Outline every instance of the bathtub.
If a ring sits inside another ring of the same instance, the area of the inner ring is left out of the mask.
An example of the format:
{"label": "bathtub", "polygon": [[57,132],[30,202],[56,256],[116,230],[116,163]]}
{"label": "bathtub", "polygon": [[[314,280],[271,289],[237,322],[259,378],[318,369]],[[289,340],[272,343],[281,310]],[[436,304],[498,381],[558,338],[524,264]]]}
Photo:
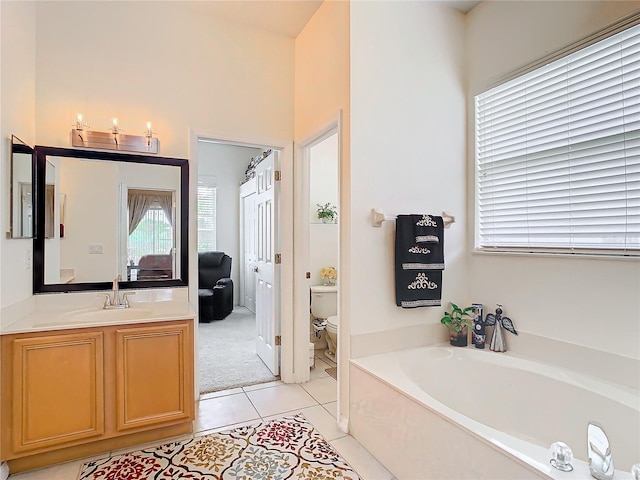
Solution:
{"label": "bathtub", "polygon": [[[472,479],[505,480],[549,478],[570,480],[590,478],[586,461],[586,434],[588,421],[593,420],[602,425],[611,443],[617,480],[630,478],[630,465],[640,462],[640,398],[637,390],[507,353],[499,353],[467,347],[434,346],[389,353],[351,360],[349,429],[351,434],[372,453],[399,479]],[[564,473],[549,466],[549,446],[555,441],[564,441],[574,452],[574,472]]]}

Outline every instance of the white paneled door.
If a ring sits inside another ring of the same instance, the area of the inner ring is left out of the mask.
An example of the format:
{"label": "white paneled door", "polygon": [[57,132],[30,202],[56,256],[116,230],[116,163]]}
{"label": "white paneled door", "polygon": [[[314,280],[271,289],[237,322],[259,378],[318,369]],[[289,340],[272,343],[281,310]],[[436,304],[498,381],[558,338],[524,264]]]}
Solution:
{"label": "white paneled door", "polygon": [[257,332],[256,347],[257,353],[274,375],[279,375],[279,346],[275,336],[280,336],[279,321],[279,303],[276,291],[279,285],[280,268],[276,261],[276,249],[279,244],[277,219],[278,189],[275,180],[275,171],[278,165],[274,158],[277,153],[273,152],[256,166],[257,194],[256,200],[257,236],[256,275],[256,320]]}
{"label": "white paneled door", "polygon": [[257,251],[256,220],[256,202],[255,179],[253,179],[241,186],[241,191],[240,200],[242,204],[242,249],[243,247],[242,285],[243,305],[249,310],[254,313],[256,312],[256,255]]}

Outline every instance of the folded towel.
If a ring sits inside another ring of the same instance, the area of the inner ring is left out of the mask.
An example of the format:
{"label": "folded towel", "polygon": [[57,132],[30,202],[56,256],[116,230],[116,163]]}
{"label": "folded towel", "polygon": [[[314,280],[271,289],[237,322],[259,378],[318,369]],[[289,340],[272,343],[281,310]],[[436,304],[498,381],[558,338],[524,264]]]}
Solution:
{"label": "folded towel", "polygon": [[396,231],[395,248],[396,268],[419,270],[441,270],[445,269],[444,260],[444,236],[443,231],[444,225],[442,217],[426,215],[398,215],[396,222]]}
{"label": "folded towel", "polygon": [[421,271],[411,270],[396,270],[396,305],[403,308],[411,308],[427,306],[441,306],[442,277],[442,271],[438,270]]}
{"label": "folded towel", "polygon": [[399,215],[396,220],[395,259],[396,305],[405,308],[412,308],[424,306],[441,306],[442,269],[444,271],[444,248],[443,221],[441,217],[426,215]]}

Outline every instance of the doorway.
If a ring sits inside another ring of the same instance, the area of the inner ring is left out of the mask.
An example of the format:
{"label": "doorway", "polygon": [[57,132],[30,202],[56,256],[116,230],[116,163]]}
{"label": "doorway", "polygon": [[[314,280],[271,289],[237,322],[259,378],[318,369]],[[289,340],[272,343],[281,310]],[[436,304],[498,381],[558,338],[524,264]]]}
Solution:
{"label": "doorway", "polygon": [[197,211],[198,223],[197,252],[212,251],[223,252],[232,258],[231,278],[233,285],[234,309],[225,319],[198,324],[197,335],[200,394],[275,380],[279,374],[279,352],[275,336],[279,334],[279,316],[273,296],[279,289],[279,270],[273,266],[278,245],[277,192],[278,186],[274,179],[281,153],[267,146],[239,144],[200,137],[197,142],[197,170],[198,184]]}
{"label": "doorway", "polygon": [[[338,319],[340,315],[340,242],[340,206],[340,164],[341,151],[340,130],[340,111],[334,120],[307,137],[296,142],[296,159],[295,192],[297,211],[295,218],[295,275],[298,280],[294,286],[294,302],[295,316],[305,323],[305,328],[299,328],[296,341],[304,341],[313,344],[314,357],[318,359],[321,368],[333,367],[340,371],[338,363],[343,349],[336,345],[335,357],[338,361],[334,363],[324,355],[323,348],[326,343],[318,345],[315,338],[314,318],[310,311],[311,287],[326,282],[321,276],[322,267],[335,267],[337,279],[330,295],[334,296],[336,304],[335,309]],[[334,221],[323,224],[317,210],[328,203],[330,208],[335,206],[337,217]],[[331,178],[330,183],[316,189],[318,193],[311,195],[312,177],[322,184],[319,180],[322,176]],[[318,375],[314,367],[313,376],[308,367],[304,373],[301,368],[300,382],[304,382]],[[323,157],[326,161],[327,151],[330,158],[331,168],[322,173]],[[316,244],[321,243],[323,239],[332,244],[330,249],[315,248]],[[341,321],[335,330],[338,334],[343,327]],[[338,391],[345,377],[338,379]],[[323,255],[329,250],[333,250],[329,258]],[[321,334],[326,340],[326,325]],[[335,370],[332,374],[339,376]],[[317,163],[316,168],[312,165]]]}

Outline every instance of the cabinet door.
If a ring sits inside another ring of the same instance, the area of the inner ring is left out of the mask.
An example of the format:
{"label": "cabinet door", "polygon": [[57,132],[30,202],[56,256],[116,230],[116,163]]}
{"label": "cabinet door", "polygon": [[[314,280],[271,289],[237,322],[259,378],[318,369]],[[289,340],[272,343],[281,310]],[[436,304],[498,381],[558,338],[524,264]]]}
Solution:
{"label": "cabinet door", "polygon": [[160,326],[121,329],[116,331],[116,371],[117,393],[116,397],[117,429],[122,430],[149,426],[192,418],[193,406],[193,342],[189,323],[180,323]]}
{"label": "cabinet door", "polygon": [[12,391],[13,435],[13,447],[16,452],[49,447],[103,434],[104,428],[103,333],[99,332],[62,334],[33,338],[14,339],[13,344],[13,387]]}

